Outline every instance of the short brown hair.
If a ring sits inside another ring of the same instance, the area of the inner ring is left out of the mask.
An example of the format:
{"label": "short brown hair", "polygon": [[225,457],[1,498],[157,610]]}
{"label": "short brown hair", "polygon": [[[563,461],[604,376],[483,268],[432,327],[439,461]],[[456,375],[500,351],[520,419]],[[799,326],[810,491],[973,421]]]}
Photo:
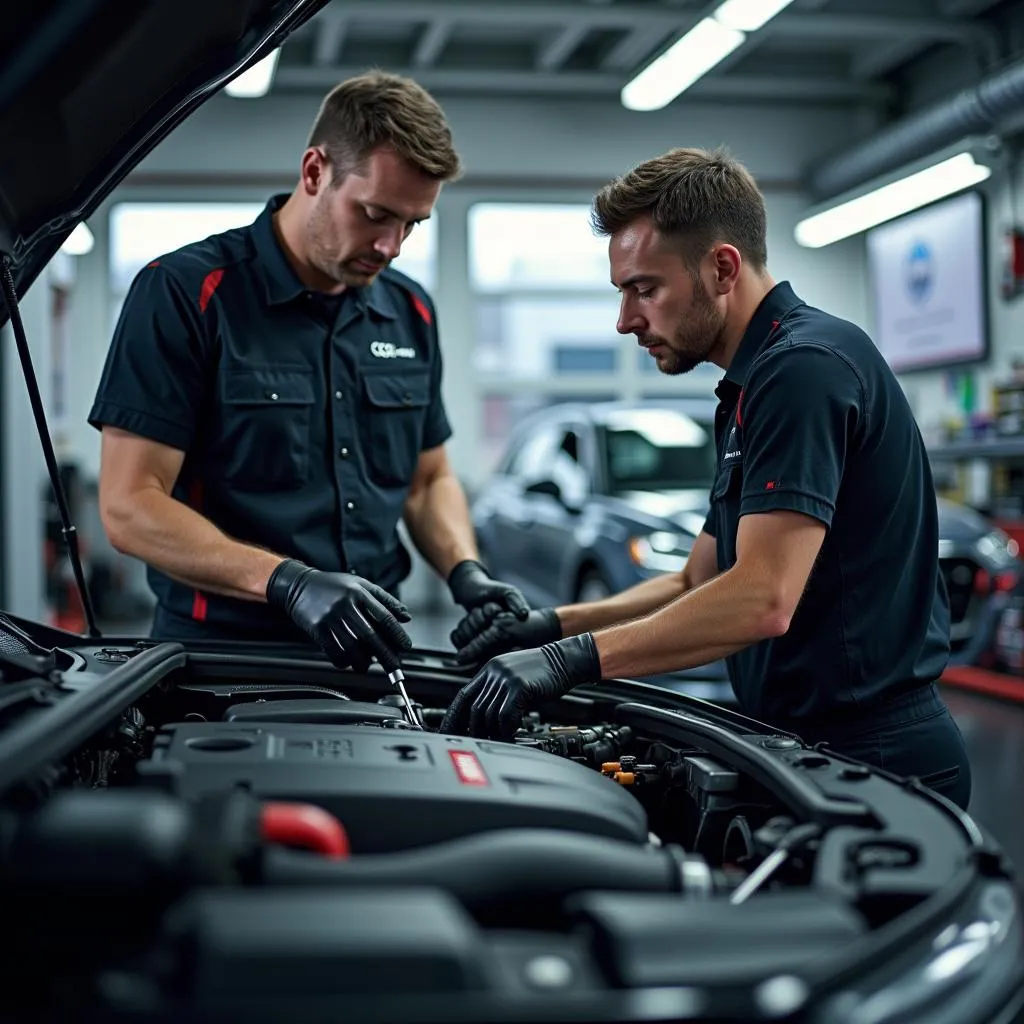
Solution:
{"label": "short brown hair", "polygon": [[423,174],[435,180],[450,181],[461,175],[461,160],[454,148],[451,129],[439,104],[422,86],[408,78],[376,70],[341,82],[323,100],[309,137],[308,146],[324,147],[332,166],[334,184],[360,167],[372,152],[382,147],[390,147]]}
{"label": "short brown hair", "polygon": [[766,216],[763,196],[750,172],[723,149],[675,148],[659,157],[646,161],[604,187],[594,199],[591,219],[595,232],[608,236],[615,234],[641,216],[649,215],[658,232],[674,243],[681,244],[686,262],[693,268],[716,241],[723,241],[736,246],[743,258],[759,272],[766,266]]}

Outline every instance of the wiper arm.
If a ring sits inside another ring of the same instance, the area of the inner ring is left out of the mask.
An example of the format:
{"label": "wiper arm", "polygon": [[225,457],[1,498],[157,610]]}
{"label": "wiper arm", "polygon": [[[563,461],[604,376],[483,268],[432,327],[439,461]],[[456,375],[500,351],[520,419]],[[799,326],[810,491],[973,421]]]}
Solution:
{"label": "wiper arm", "polygon": [[57,670],[55,651],[48,654],[23,654],[0,651],[0,682],[7,683],[39,678],[48,679],[51,674]]}

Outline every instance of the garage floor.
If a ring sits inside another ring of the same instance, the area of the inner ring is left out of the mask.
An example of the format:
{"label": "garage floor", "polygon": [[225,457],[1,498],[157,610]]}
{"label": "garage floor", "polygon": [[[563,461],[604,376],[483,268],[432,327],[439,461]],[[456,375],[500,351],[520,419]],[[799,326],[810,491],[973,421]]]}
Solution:
{"label": "garage floor", "polygon": [[1021,794],[1024,787],[1024,705],[968,693],[944,687],[943,695],[967,742],[973,773],[973,791],[969,812],[1000,844],[1017,867],[1019,881],[1024,881],[1024,804]]}

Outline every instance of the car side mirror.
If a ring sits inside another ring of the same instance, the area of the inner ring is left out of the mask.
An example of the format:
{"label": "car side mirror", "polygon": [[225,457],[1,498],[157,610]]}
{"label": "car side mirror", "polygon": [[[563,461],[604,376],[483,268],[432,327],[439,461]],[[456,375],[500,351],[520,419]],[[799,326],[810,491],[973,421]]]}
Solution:
{"label": "car side mirror", "polygon": [[563,503],[563,498],[560,486],[554,480],[539,480],[528,485],[525,489],[526,493],[533,494],[542,494],[550,496],[560,503]]}
{"label": "car side mirror", "polygon": [[557,482],[550,480],[541,480],[526,486],[526,493],[535,494],[544,494],[551,497],[570,513],[577,514],[582,511],[583,505],[582,501],[566,493]]}

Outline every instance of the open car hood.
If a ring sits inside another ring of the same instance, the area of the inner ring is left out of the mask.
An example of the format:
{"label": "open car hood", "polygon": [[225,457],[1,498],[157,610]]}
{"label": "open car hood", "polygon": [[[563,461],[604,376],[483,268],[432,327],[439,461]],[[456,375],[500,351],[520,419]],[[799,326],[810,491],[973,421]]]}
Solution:
{"label": "open car hood", "polygon": [[[22,296],[78,223],[89,216],[126,175],[175,127],[230,80],[280,45],[285,38],[326,4],[325,0],[37,0],[32,3],[7,5],[0,37],[0,133],[6,154],[0,164],[0,253],[9,257],[18,297]],[[10,318],[6,303],[0,297],[0,327]]]}

